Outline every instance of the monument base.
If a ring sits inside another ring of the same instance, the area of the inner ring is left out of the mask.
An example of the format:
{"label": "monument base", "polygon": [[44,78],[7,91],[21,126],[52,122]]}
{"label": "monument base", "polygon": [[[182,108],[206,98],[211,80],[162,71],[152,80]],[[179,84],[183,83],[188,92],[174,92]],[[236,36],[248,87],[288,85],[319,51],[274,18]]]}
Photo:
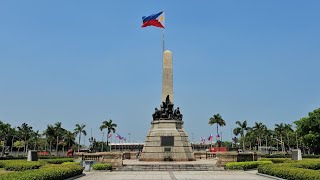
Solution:
{"label": "monument base", "polygon": [[187,134],[183,128],[183,120],[160,120],[155,120],[151,122],[152,126],[148,134],[140,157],[140,161],[193,161],[195,160],[193,152]]}

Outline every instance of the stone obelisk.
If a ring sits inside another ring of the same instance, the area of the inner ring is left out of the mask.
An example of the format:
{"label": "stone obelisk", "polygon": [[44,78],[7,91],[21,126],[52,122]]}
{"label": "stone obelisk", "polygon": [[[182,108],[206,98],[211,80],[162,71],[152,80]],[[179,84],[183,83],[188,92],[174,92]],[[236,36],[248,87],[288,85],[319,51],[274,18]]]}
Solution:
{"label": "stone obelisk", "polygon": [[173,104],[174,100],[173,91],[173,77],[172,58],[172,52],[168,50],[166,50],[163,54],[163,61],[162,68],[163,72],[162,77],[162,102],[166,102],[166,98],[169,94],[170,100]]}
{"label": "stone obelisk", "polygon": [[191,161],[195,160],[194,156],[189,140],[188,136],[186,132],[183,127],[183,117],[180,111],[179,107],[174,110],[173,98],[173,88],[172,55],[171,51],[167,50],[163,52],[163,63],[162,86],[162,103],[160,106],[160,110],[156,108],[153,114],[153,120],[151,123],[151,128],[146,138],[140,159],[142,161]]}

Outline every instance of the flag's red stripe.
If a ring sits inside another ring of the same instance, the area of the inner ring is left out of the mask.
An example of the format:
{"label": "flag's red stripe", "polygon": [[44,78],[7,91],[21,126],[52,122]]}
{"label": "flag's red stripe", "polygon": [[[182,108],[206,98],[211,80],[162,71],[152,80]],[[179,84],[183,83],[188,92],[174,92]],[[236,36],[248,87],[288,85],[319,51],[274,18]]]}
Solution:
{"label": "flag's red stripe", "polygon": [[161,27],[159,28],[164,28],[164,26],[157,20],[151,20],[144,22],[142,26],[143,27],[152,26]]}

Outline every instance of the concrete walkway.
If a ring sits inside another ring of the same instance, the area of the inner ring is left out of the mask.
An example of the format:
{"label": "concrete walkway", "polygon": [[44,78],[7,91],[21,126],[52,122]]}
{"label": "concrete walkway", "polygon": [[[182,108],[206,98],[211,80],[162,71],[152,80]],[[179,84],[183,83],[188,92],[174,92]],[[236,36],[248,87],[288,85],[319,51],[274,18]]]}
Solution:
{"label": "concrete walkway", "polygon": [[271,178],[269,178],[256,175],[257,171],[253,171],[143,171],[139,172],[135,171],[127,171],[123,172],[119,171],[107,172],[86,172],[86,175],[78,179],[82,180],[204,180],[202,179],[209,180],[229,180],[227,179],[234,180],[267,180]]}

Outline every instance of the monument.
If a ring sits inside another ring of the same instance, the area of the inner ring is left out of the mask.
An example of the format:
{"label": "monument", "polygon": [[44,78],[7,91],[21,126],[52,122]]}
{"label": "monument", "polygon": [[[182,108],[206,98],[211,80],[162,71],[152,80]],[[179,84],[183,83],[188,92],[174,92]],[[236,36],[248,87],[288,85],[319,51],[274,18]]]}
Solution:
{"label": "monument", "polygon": [[141,154],[140,161],[191,161],[195,160],[194,156],[189,140],[188,136],[186,132],[183,127],[183,117],[178,106],[174,111],[173,81],[172,64],[172,52],[167,50],[163,52],[163,63],[162,86],[162,103],[159,110],[157,107],[152,115],[153,119],[151,123],[151,128],[146,138],[143,149]]}

